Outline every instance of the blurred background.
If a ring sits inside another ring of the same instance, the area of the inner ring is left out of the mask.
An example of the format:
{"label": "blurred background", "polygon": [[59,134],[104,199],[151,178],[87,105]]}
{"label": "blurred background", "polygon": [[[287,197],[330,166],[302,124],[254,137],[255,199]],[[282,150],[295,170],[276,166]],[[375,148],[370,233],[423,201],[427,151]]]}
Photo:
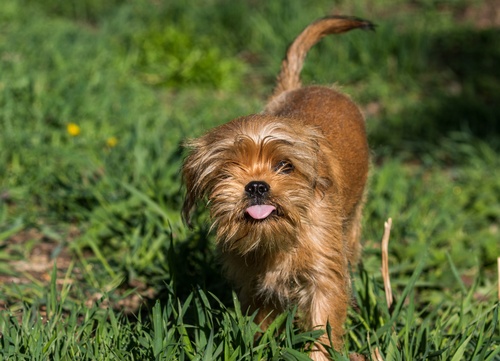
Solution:
{"label": "blurred background", "polygon": [[308,1],[220,0],[194,1],[129,0],[2,0],[0,4],[0,312],[19,319],[29,310],[44,313],[57,303],[63,310],[87,310],[100,304],[128,315],[145,310],[158,299],[189,299],[196,288],[211,292],[230,308],[233,294],[223,278],[215,254],[207,215],[202,206],[196,214],[194,230],[188,230],[179,217],[183,194],[179,169],[185,155],[182,142],[237,116],[259,112],[270,92],[287,46],[312,20],[330,14],[352,15],[368,19],[377,25],[375,33],[359,31],[323,39],[308,55],[303,73],[303,83],[333,85],[352,96],[365,112],[373,161],[370,190],[365,212],[363,238],[365,246],[363,266],[375,284],[380,284],[380,240],[385,219],[392,216],[393,224],[390,247],[390,264],[394,290],[403,290],[423,258],[424,262],[412,296],[418,306],[453,304],[459,294],[470,294],[473,302],[492,304],[496,297],[496,261],[500,254],[500,3],[496,0],[314,0]]}

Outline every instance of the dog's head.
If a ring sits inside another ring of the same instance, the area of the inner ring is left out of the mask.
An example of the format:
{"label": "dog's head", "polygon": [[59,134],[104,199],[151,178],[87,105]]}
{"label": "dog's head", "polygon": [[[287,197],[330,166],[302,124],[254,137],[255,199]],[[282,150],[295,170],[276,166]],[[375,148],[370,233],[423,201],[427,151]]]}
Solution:
{"label": "dog's head", "polygon": [[321,160],[320,144],[323,140],[319,131],[313,127],[304,125],[300,121],[292,119],[282,119],[265,115],[255,115],[236,119],[213,130],[203,136],[188,143],[191,152],[186,159],[183,168],[183,175],[187,190],[183,211],[184,219],[189,222],[190,214],[197,200],[207,197],[213,226],[217,231],[217,242],[224,251],[232,251],[244,254],[257,249],[268,252],[278,249],[283,250],[294,246],[300,228],[310,219],[312,206],[332,184],[332,180],[319,172]]}

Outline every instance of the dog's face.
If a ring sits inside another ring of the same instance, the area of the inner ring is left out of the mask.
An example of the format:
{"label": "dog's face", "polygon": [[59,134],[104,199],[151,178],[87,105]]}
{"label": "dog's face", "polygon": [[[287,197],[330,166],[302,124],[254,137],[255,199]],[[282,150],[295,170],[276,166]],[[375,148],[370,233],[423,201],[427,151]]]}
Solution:
{"label": "dog's face", "polygon": [[327,177],[319,175],[318,170],[320,159],[319,145],[322,139],[318,131],[312,127],[307,127],[296,120],[282,119],[264,115],[255,115],[234,120],[215,129],[203,136],[190,142],[191,152],[184,163],[183,174],[187,189],[183,212],[186,220],[197,200],[207,197],[209,202],[210,216],[217,233],[217,242],[223,251],[236,252],[242,255],[252,251],[269,252],[288,249],[298,242],[297,235],[303,225],[311,216],[311,206],[332,183]]}

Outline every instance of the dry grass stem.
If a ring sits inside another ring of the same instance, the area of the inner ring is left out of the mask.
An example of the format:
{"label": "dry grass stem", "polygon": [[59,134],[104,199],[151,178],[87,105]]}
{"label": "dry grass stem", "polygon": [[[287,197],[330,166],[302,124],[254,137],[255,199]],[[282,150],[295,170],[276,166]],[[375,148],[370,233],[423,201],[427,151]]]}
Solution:
{"label": "dry grass stem", "polygon": [[390,309],[392,305],[393,301],[392,288],[391,288],[389,271],[388,256],[388,247],[392,222],[392,218],[389,218],[384,224],[384,232],[382,240],[382,273],[387,304],[388,308]]}
{"label": "dry grass stem", "polygon": [[372,359],[376,361],[384,361],[384,359],[380,353],[379,348],[377,347],[372,354]]}

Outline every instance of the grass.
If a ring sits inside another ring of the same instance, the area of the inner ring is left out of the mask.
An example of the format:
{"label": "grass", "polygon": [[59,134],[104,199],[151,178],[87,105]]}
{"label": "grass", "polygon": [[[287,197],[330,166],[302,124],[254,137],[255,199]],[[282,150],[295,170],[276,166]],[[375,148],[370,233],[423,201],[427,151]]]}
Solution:
{"label": "grass", "polygon": [[[233,117],[259,111],[271,88],[287,43],[310,21],[332,11],[371,19],[378,25],[375,33],[357,32],[325,39],[309,53],[303,75],[304,83],[336,83],[360,103],[365,113],[373,155],[370,191],[365,212],[363,238],[365,244],[363,265],[354,271],[353,291],[357,306],[350,309],[344,352],[331,354],[334,360],[347,360],[348,352],[357,352],[375,360],[378,354],[386,360],[500,360],[500,335],[496,261],[500,255],[499,228],[500,211],[499,50],[498,24],[484,22],[490,1],[321,1],[306,5],[298,1],[208,1],[189,6],[179,2],[161,4],[129,0],[112,2],[3,0],[0,11],[0,360],[122,359],[127,360],[307,360],[308,344],[321,332],[295,329],[292,309],[278,318],[271,328],[254,342],[258,327],[241,310],[233,292],[220,273],[204,209],[197,211],[194,230],[187,230],[179,215],[183,193],[179,172],[184,154],[181,143]],[[395,304],[387,308],[380,270],[380,243],[385,219],[393,217],[389,259]]]}

